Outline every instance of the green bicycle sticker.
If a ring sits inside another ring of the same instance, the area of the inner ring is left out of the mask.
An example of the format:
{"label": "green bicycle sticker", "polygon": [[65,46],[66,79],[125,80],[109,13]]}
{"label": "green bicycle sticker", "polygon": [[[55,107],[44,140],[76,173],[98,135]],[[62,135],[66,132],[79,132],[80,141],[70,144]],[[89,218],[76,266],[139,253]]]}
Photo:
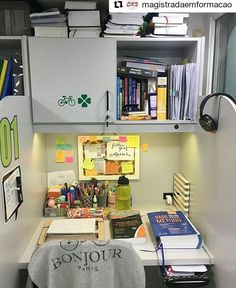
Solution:
{"label": "green bicycle sticker", "polygon": [[73,106],[77,103],[76,102],[73,98],[72,96],[62,96],[62,98],[58,100],[58,104],[59,106],[63,106],[68,104],[69,106]]}

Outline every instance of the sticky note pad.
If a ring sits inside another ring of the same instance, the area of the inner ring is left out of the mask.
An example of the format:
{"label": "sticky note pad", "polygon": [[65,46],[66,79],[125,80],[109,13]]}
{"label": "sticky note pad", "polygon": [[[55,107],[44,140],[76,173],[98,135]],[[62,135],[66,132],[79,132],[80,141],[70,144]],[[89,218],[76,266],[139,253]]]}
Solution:
{"label": "sticky note pad", "polygon": [[139,144],[139,137],[137,136],[127,136],[127,144],[126,142],[127,147],[131,147],[138,148]]}
{"label": "sticky note pad", "polygon": [[147,152],[148,150],[148,144],[147,143],[143,143],[141,146],[141,151],[143,152]]}
{"label": "sticky note pad", "polygon": [[64,163],[65,161],[65,155],[64,151],[58,150],[56,152],[56,163]]}

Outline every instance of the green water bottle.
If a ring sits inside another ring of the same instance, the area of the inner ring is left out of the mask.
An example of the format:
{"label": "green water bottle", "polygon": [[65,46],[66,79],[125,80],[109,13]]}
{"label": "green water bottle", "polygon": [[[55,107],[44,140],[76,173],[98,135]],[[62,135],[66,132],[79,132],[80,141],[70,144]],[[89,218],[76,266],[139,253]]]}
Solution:
{"label": "green water bottle", "polygon": [[116,187],[116,191],[115,196],[116,194],[115,205],[115,209],[118,210],[128,210],[130,209],[131,197],[131,189],[129,183],[129,179],[124,176],[120,176],[118,182],[118,186]]}

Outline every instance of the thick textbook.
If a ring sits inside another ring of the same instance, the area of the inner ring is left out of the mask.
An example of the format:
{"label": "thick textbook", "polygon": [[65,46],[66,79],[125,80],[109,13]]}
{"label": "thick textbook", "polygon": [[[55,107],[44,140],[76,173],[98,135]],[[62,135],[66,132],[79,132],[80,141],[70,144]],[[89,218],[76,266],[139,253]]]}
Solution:
{"label": "thick textbook", "polygon": [[172,210],[168,211],[161,211],[151,212],[147,213],[153,232],[153,233],[157,240],[158,244],[162,242],[164,249],[172,248],[176,249],[177,248],[200,248],[202,245],[202,239],[200,234],[193,225],[190,221],[184,214],[182,211],[175,211]]}
{"label": "thick textbook", "polygon": [[129,216],[127,217],[111,219],[110,222],[112,238],[115,239],[120,239],[125,240],[134,244],[145,243],[146,239],[146,233],[145,228],[140,215],[138,214],[136,215]]}

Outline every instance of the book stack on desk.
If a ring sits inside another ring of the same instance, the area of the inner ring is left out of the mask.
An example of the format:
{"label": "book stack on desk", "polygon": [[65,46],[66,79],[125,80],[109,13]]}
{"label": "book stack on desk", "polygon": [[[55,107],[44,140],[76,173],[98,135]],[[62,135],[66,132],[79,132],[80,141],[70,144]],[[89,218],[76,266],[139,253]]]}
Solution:
{"label": "book stack on desk", "polygon": [[65,219],[53,220],[49,227],[47,231],[47,236],[46,241],[50,240],[59,239],[66,239],[87,240],[95,240],[98,238],[96,234],[96,219],[92,218],[90,219]]}
{"label": "book stack on desk", "polygon": [[95,1],[65,1],[65,9],[67,13],[69,32],[69,38],[92,37],[99,37],[101,32],[101,28],[100,11],[96,8],[97,6]]}
{"label": "book stack on desk", "polygon": [[118,218],[114,218],[110,220],[111,234],[113,239],[117,239],[124,240],[131,243],[136,244],[146,243],[146,237],[147,237],[144,225],[141,218],[140,214],[136,214],[130,216]]}
{"label": "book stack on desk", "polygon": [[185,215],[182,211],[177,211],[172,210],[168,211],[161,211],[151,212],[147,213],[151,226],[153,233],[158,245],[162,243],[164,249],[197,249],[201,248],[202,244],[202,238],[200,234],[190,221]]}

